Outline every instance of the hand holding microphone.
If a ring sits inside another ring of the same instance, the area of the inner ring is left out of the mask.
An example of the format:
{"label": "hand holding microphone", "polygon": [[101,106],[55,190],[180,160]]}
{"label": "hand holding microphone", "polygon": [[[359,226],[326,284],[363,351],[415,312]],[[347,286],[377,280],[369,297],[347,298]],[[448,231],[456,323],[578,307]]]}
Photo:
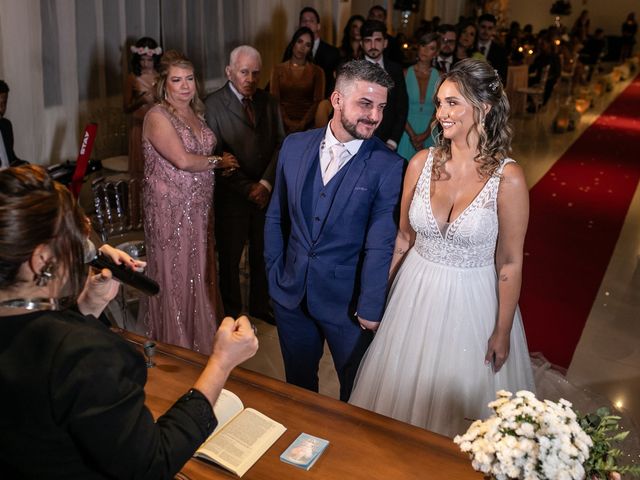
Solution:
{"label": "hand holding microphone", "polygon": [[[137,289],[148,296],[152,296],[158,294],[160,289],[158,283],[154,280],[139,272],[147,263],[132,259],[121,251],[107,245],[101,247],[101,250],[96,250],[95,245],[88,239],[85,251],[85,262],[99,270],[106,269],[110,270],[113,276],[123,283]],[[130,265],[120,264],[116,263],[113,258],[119,259],[121,262],[125,262]]]}

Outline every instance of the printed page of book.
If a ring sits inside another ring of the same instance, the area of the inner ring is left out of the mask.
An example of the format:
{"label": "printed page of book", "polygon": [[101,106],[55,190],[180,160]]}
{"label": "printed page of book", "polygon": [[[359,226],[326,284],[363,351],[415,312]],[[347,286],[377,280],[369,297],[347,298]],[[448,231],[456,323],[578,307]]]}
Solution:
{"label": "printed page of book", "polygon": [[227,423],[244,409],[244,405],[238,396],[234,393],[223,388],[214,406],[214,413],[218,422],[216,429],[212,433],[209,438],[210,438],[221,430]]}
{"label": "printed page of book", "polygon": [[269,448],[286,430],[284,426],[255,410],[248,408],[238,415],[216,434],[208,439],[195,454],[208,458],[240,476],[244,474]]}

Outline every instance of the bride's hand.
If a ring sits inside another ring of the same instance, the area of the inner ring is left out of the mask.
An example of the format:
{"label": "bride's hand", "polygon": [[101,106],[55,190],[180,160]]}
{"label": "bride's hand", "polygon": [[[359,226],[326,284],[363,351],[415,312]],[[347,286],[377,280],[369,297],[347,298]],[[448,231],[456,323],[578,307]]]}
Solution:
{"label": "bride's hand", "polygon": [[502,368],[508,357],[510,349],[510,342],[509,333],[506,334],[494,331],[488,341],[487,352],[485,358],[485,364],[487,365],[491,364],[495,374]]}

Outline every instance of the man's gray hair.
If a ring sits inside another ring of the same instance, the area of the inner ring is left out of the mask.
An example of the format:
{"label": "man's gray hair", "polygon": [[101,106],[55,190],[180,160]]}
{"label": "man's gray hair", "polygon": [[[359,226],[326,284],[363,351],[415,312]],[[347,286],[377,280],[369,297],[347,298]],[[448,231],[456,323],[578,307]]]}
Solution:
{"label": "man's gray hair", "polygon": [[249,45],[240,45],[232,50],[230,54],[229,66],[233,67],[237,61],[237,60],[240,55],[244,55],[251,56],[257,59],[261,65],[261,56],[258,50],[253,47]]}
{"label": "man's gray hair", "polygon": [[342,92],[347,87],[356,81],[362,81],[376,84],[386,88],[389,90],[394,87],[394,83],[390,75],[380,66],[366,60],[354,60],[343,64],[338,68],[335,89]]}

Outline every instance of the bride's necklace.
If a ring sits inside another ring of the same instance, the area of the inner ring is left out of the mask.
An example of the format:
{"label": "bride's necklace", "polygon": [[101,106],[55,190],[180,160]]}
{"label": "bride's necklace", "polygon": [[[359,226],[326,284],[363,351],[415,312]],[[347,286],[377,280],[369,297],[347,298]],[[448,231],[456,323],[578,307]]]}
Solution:
{"label": "bride's necklace", "polygon": [[13,308],[21,308],[28,311],[51,310],[60,310],[60,304],[57,298],[25,298],[27,299],[20,298],[12,299],[0,302],[0,307]]}

